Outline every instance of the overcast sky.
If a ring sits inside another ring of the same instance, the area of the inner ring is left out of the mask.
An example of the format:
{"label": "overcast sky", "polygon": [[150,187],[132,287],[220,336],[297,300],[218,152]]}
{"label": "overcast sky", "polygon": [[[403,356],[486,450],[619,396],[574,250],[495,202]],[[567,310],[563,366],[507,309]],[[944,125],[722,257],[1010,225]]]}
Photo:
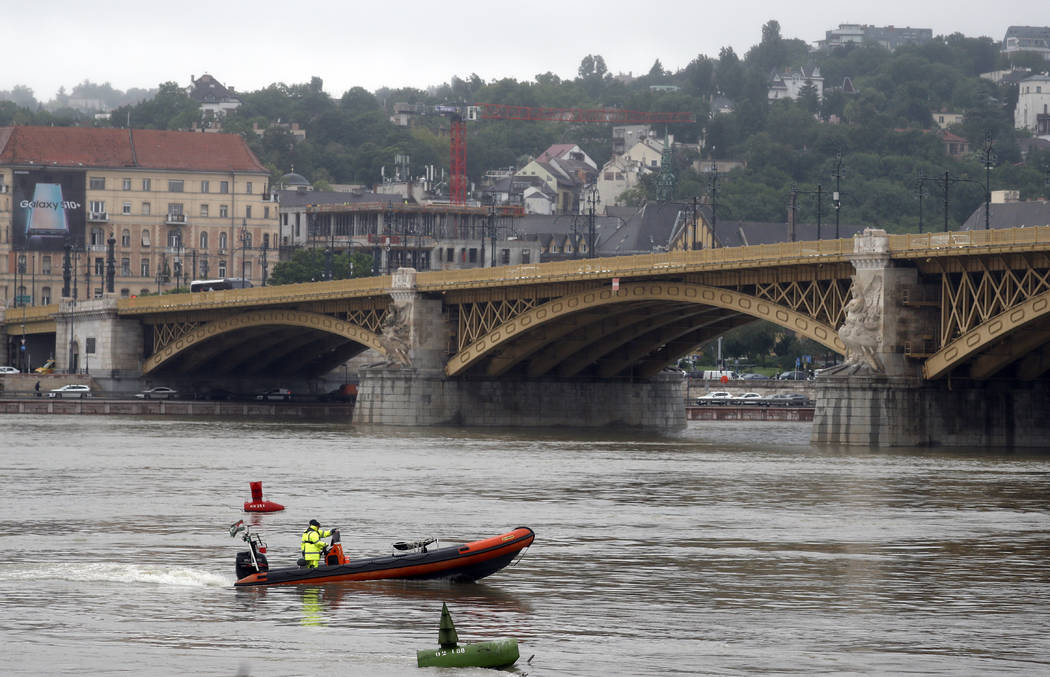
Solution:
{"label": "overcast sky", "polygon": [[0,74],[0,91],[21,83],[30,87],[38,100],[50,100],[62,85],[68,90],[86,79],[98,84],[109,82],[115,89],[152,88],[169,80],[187,86],[191,77],[207,73],[239,91],[254,91],[275,82],[301,83],[319,75],[327,92],[337,97],[351,87],[428,87],[475,73],[486,81],[509,77],[522,81],[549,71],[563,78],[574,78],[581,59],[588,54],[602,54],[611,73],[646,74],[657,58],[669,71],[683,68],[700,53],[716,58],[722,46],[732,46],[740,57],[761,38],[761,26],[770,19],[779,21],[783,37],[815,42],[842,22],[931,28],[936,35],[958,32],[971,37],[986,35],[1000,42],[1009,25],[1050,26],[1050,2],[1043,0],[958,1],[946,3],[887,0],[873,4],[822,0],[806,2],[664,0],[580,2],[423,2],[411,0],[388,2],[298,2],[259,0],[247,3],[187,0],[169,3],[117,0],[101,3],[64,0],[21,2],[6,0],[0,13],[0,40],[5,58]]}

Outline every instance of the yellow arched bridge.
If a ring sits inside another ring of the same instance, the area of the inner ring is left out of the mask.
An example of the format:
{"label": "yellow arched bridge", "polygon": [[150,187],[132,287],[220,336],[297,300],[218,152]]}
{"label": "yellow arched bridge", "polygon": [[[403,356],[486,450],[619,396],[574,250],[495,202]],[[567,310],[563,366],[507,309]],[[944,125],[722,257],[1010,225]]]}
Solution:
{"label": "yellow arched bridge", "polygon": [[[769,321],[845,355],[847,348],[837,332],[846,320],[857,259],[853,240],[826,240],[455,271],[418,273],[408,294],[439,302],[447,333],[441,337],[446,376],[500,376],[608,379],[645,378],[729,329],[756,320]],[[143,328],[142,373],[245,376],[319,375],[370,347],[392,362],[407,345],[399,342],[392,276],[213,292],[118,299],[117,318],[138,320]],[[1050,227],[889,236],[889,265],[916,269],[920,289],[886,302],[887,313],[898,307],[927,314],[932,322],[914,328],[895,349],[920,365],[927,380],[954,374],[980,379],[1001,375],[1033,380],[1050,366]],[[56,318],[69,310],[66,305],[10,309],[3,315],[8,336],[56,332]]]}

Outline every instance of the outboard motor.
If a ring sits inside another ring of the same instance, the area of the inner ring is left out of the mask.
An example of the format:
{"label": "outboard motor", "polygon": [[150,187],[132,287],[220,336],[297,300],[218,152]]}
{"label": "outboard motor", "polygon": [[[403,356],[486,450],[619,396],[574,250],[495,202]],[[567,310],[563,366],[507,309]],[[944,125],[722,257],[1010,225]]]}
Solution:
{"label": "outboard motor", "polygon": [[[236,554],[236,575],[238,580],[255,573],[268,570],[268,561],[264,554],[257,554],[253,564],[251,551],[243,551]],[[258,568],[255,567],[257,562]]]}
{"label": "outboard motor", "polygon": [[237,554],[235,563],[237,579],[241,579],[252,574],[268,570],[268,562],[266,556],[266,546],[260,535],[251,531],[241,520],[231,526],[229,530],[231,537],[235,537],[240,533],[242,539],[249,545],[250,551],[242,551]]}

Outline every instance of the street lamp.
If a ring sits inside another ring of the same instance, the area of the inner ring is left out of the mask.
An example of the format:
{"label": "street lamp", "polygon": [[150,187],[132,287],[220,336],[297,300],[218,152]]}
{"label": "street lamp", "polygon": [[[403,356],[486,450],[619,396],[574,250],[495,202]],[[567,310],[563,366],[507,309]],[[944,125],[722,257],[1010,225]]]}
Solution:
{"label": "street lamp", "polygon": [[250,236],[246,223],[246,219],[242,219],[242,228],[240,233],[242,254],[241,276],[242,282],[246,277],[245,273],[246,263],[246,253]]}
{"label": "street lamp", "polygon": [[600,201],[596,184],[590,188],[587,196],[588,210],[588,258],[595,258],[597,255],[596,248],[596,241],[595,210],[596,206]]}
{"label": "street lamp", "polygon": [[991,197],[990,190],[990,172],[993,166],[994,160],[993,144],[992,139],[991,132],[987,130],[985,138],[984,157],[985,181],[985,229],[990,230],[990,201]]}
{"label": "street lamp", "polygon": [[833,201],[835,212],[835,239],[840,239],[840,215],[841,203],[840,180],[842,176],[841,168],[842,162],[841,152],[836,152],[836,163],[835,170],[832,176],[835,180],[835,189],[833,193]]}

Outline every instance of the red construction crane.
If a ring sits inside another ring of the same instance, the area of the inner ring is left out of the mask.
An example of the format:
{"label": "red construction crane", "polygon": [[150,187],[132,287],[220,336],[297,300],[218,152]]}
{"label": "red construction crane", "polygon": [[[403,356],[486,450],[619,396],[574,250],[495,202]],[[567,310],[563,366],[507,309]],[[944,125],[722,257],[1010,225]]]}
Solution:
{"label": "red construction crane", "polygon": [[498,104],[479,103],[465,108],[465,116],[458,106],[437,106],[434,111],[450,117],[451,127],[450,184],[450,201],[454,204],[465,204],[467,188],[466,163],[466,120],[521,120],[578,123],[633,124],[686,123],[695,121],[694,114],[686,112],[655,112],[633,111],[611,108],[584,109],[580,108],[539,108]]}

